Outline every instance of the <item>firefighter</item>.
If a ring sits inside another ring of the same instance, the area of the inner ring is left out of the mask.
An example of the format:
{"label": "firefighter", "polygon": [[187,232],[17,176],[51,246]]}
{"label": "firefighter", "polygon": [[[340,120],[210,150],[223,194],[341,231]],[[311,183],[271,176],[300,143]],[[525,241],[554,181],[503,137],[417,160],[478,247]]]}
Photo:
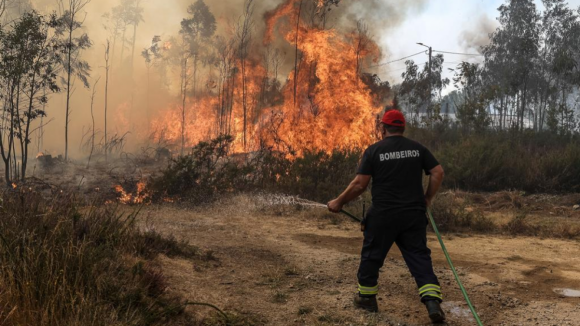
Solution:
{"label": "firefighter", "polygon": [[[393,243],[397,244],[410,271],[416,282],[421,300],[426,306],[430,319],[434,322],[441,322],[445,320],[445,315],[440,306],[443,298],[439,282],[433,270],[431,252],[426,243],[426,229],[428,222],[425,209],[430,205],[441,185],[444,175],[443,168],[428,149],[422,145],[403,136],[406,124],[404,115],[399,110],[388,110],[384,115],[380,123],[380,128],[383,139],[367,148],[364,153],[355,178],[341,195],[327,204],[330,212],[339,213],[344,205],[361,195],[366,189],[372,177],[372,204],[363,221],[364,238],[358,275],[358,293],[355,297],[355,306],[373,312],[378,312],[376,296],[379,290],[378,279],[380,270]],[[423,170],[429,177],[428,189],[424,192],[422,181]]]}

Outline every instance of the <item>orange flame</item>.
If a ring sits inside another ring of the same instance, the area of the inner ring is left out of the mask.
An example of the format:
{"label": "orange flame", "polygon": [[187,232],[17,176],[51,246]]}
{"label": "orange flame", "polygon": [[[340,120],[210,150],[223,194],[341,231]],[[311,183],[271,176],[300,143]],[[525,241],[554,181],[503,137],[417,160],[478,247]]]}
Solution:
{"label": "orange flame", "polygon": [[[355,33],[343,35],[336,30],[313,27],[298,17],[298,0],[286,0],[275,9],[264,16],[267,27],[262,41],[266,45],[271,43],[277,29],[287,42],[298,47],[300,53],[297,74],[293,69],[281,90],[282,99],[267,107],[257,106],[263,91],[263,79],[268,77],[266,68],[254,57],[246,59],[245,94],[247,98],[248,121],[247,132],[248,144],[245,148],[242,144],[244,125],[244,116],[241,62],[237,59],[233,93],[232,114],[230,130],[235,139],[234,148],[237,152],[255,150],[261,144],[275,146],[280,150],[301,153],[306,150],[322,150],[331,151],[336,148],[365,147],[374,141],[375,116],[383,109],[374,99],[370,89],[362,80],[359,65],[362,60],[378,60],[380,53],[379,46],[369,40],[362,49]],[[185,143],[187,148],[202,140],[206,140],[220,132],[217,126],[220,100],[214,91],[207,91],[203,97],[186,102]],[[182,107],[178,104],[165,110],[161,116],[153,120],[152,127],[155,132],[155,140],[164,140],[177,145],[181,143]],[[319,1],[318,6],[324,3]]]}
{"label": "orange flame", "polygon": [[146,183],[140,180],[137,184],[137,189],[135,194],[127,193],[124,188],[120,185],[116,185],[114,188],[118,195],[118,199],[120,203],[127,204],[140,204],[144,202],[149,196],[145,191],[146,187]]}

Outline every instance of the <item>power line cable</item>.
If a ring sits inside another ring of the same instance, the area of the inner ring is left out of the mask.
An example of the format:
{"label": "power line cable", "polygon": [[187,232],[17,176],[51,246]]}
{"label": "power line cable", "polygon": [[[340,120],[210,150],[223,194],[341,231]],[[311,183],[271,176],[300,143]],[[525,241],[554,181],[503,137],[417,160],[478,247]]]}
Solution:
{"label": "power line cable", "polygon": [[451,52],[447,51],[433,50],[433,52],[449,54],[461,55],[476,56],[484,56],[481,54],[465,53]]}
{"label": "power line cable", "polygon": [[[387,73],[400,71],[405,70],[408,68],[406,67],[402,68],[394,69],[391,70],[385,71],[382,73]],[[424,63],[420,63],[416,64],[418,67],[428,63],[429,62],[422,62]]]}
{"label": "power line cable", "polygon": [[408,69],[406,68],[407,67],[393,70],[386,71],[382,73],[386,73],[384,74],[393,72],[402,71]]}
{"label": "power line cable", "polygon": [[389,64],[413,57],[418,55],[421,54],[425,53],[425,51],[421,51],[421,52],[416,53],[405,57],[394,60],[379,64],[370,66],[367,68],[383,66]]}
{"label": "power line cable", "polygon": [[[394,69],[390,70],[381,72],[385,74],[389,73],[396,72],[400,71],[405,70],[408,68],[406,67],[402,68]],[[463,62],[445,62],[442,64],[460,64]],[[417,66],[421,66],[428,63],[429,62],[425,62],[417,64]]]}
{"label": "power line cable", "polygon": [[[426,50],[405,57],[383,63],[382,63],[375,65],[368,66],[367,68],[371,68],[378,67],[386,65],[400,61],[416,56],[421,54],[426,53]],[[483,56],[482,54],[464,53],[437,50],[433,50],[433,52],[448,54],[460,55],[475,56]]]}

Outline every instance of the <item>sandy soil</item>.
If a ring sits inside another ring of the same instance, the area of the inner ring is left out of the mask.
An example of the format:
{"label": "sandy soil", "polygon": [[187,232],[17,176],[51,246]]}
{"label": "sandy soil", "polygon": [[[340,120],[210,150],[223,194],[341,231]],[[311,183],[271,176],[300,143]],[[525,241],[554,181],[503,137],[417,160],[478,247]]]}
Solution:
{"label": "sandy soil", "polygon": [[[379,314],[371,314],[354,309],[352,299],[356,289],[356,276],[362,239],[358,225],[345,218],[314,210],[277,212],[257,209],[247,200],[235,198],[219,208],[187,209],[168,205],[146,208],[142,218],[143,226],[186,240],[210,253],[215,259],[197,263],[181,259],[159,258],[171,285],[169,290],[189,300],[208,302],[248,318],[254,324],[263,325],[429,325],[424,306],[419,301],[416,287],[396,245],[389,255],[380,276]],[[445,235],[444,239],[460,275],[485,325],[580,325],[580,298],[565,297],[555,292],[556,288],[580,289],[580,243],[573,241],[519,237]],[[444,309],[448,317],[448,325],[475,325],[434,235],[430,233],[429,241],[437,274],[440,278],[445,296]],[[192,313],[204,315],[212,312],[207,308],[191,307]]]}

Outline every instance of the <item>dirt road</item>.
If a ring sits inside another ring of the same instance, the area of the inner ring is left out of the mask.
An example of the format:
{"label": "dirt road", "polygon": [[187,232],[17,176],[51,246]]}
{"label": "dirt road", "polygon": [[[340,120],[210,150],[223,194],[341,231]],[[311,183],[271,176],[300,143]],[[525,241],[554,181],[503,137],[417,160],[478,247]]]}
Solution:
{"label": "dirt road", "polygon": [[[188,209],[171,206],[149,207],[142,216],[144,227],[154,228],[164,234],[171,234],[203,249],[208,257],[204,262],[192,264],[189,260],[160,258],[170,285],[170,290],[190,300],[208,302],[246,318],[249,324],[266,325],[429,325],[424,306],[419,301],[416,287],[396,247],[390,252],[380,277],[379,314],[371,314],[355,310],[351,302],[356,289],[356,275],[362,238],[358,225],[340,216],[332,216],[316,210],[261,211],[242,197],[220,208]],[[490,236],[444,235],[444,240],[465,285],[485,325],[580,325],[580,298],[565,297],[555,292],[557,288],[580,289],[580,242],[520,237],[514,238]],[[440,278],[445,297],[444,309],[448,317],[448,325],[475,325],[435,237],[430,233],[429,241],[437,274]],[[191,307],[194,313],[204,315],[211,313],[207,308]]]}

